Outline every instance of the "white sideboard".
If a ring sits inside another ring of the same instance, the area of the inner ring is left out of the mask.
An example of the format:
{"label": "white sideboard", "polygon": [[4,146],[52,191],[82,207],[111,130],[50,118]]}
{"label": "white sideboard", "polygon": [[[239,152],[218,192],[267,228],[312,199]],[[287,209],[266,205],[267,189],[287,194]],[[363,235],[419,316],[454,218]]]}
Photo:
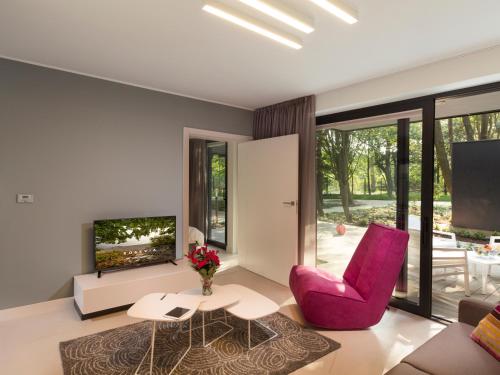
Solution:
{"label": "white sideboard", "polygon": [[163,264],[119,271],[104,273],[98,278],[97,273],[74,276],[74,292],[75,306],[82,320],[125,309],[146,294],[155,292],[176,293],[182,290],[200,286],[200,280],[198,275],[189,265],[186,259],[177,260],[177,266],[172,264]]}

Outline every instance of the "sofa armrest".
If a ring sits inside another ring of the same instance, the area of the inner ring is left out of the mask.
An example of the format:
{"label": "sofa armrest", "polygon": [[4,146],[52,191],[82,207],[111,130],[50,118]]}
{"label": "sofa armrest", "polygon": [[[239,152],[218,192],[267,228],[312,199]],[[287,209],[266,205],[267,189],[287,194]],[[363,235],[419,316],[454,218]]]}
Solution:
{"label": "sofa armrest", "polygon": [[480,320],[482,320],[488,313],[492,311],[495,306],[492,304],[481,301],[471,298],[466,298],[459,301],[459,307],[458,318],[459,322],[465,323],[473,326],[477,326]]}

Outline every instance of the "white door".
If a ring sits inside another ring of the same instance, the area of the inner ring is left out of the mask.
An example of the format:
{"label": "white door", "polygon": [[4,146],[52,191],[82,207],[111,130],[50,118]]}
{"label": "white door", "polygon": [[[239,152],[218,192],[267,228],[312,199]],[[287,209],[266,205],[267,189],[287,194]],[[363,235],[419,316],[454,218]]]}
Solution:
{"label": "white door", "polygon": [[237,246],[240,266],[284,285],[288,285],[289,272],[292,266],[298,262],[298,167],[299,135],[291,135],[242,143],[238,145],[238,199],[237,218],[238,226]]}

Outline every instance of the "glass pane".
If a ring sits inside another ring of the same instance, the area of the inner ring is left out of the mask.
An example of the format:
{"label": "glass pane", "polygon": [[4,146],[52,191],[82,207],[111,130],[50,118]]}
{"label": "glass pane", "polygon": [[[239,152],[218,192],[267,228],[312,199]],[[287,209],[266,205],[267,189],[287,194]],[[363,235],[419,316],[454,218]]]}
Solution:
{"label": "glass pane", "polygon": [[[317,266],[341,278],[370,222],[375,222],[410,230],[410,239],[408,255],[394,292],[394,296],[418,304],[419,300],[420,260],[420,206],[422,146],[422,133],[421,110],[357,120],[331,126],[317,131],[317,195],[318,221]],[[398,127],[404,126],[406,134],[403,145],[409,149],[409,159],[398,161]],[[400,205],[398,210],[398,193]]]}
{"label": "glass pane", "polygon": [[419,304],[420,292],[419,281],[420,283],[420,241],[421,237],[420,233],[421,221],[421,184],[422,162],[422,122],[418,121],[410,123],[409,130],[409,155],[408,178],[408,230],[410,237],[408,248],[408,253],[407,270],[408,274],[407,279],[407,294],[406,299],[412,303]]}
{"label": "glass pane", "polygon": [[432,314],[451,320],[457,320],[459,300],[470,294],[472,298],[496,303],[500,296],[500,245],[495,237],[500,235],[500,179],[499,175],[500,155],[500,92],[457,98],[449,98],[438,101],[436,107],[435,142],[434,208],[433,233],[433,285]]}
{"label": "glass pane", "polygon": [[212,142],[208,144],[208,162],[209,196],[208,239],[221,244],[226,244],[226,167],[227,163],[226,152],[226,144],[222,142]]}
{"label": "glass pane", "polygon": [[365,232],[369,223],[373,221],[395,226],[396,222],[396,177],[397,125],[388,125],[380,127],[351,130],[329,129],[317,131],[317,148],[318,221],[317,266],[338,276],[342,276],[357,246]]}

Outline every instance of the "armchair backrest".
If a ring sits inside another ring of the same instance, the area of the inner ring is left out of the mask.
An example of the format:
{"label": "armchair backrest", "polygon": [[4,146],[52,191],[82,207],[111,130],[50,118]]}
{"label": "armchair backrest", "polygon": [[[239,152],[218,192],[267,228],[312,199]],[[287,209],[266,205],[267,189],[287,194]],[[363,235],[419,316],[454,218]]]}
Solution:
{"label": "armchair backrest", "polygon": [[358,246],[344,274],[344,280],[350,284],[367,301],[373,294],[375,287],[378,295],[390,295],[393,289],[402,266],[405,256],[409,237],[408,233],[398,229],[379,224],[372,223],[369,226]]}
{"label": "armchair backrest", "polygon": [[492,246],[496,246],[500,245],[500,236],[490,236],[490,245]]}

